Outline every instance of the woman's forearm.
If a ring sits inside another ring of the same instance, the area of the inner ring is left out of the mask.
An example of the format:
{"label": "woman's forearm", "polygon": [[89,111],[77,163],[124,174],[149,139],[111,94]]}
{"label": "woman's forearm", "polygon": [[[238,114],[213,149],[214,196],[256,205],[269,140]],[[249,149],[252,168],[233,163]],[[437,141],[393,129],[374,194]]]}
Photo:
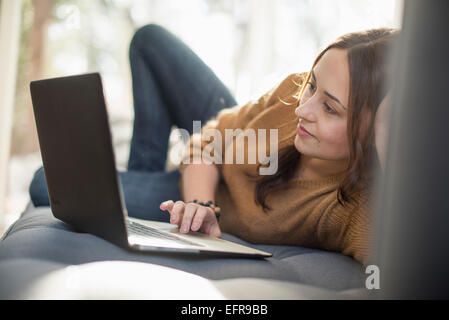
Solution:
{"label": "woman's forearm", "polygon": [[220,174],[216,164],[207,164],[203,163],[201,164],[189,164],[184,170],[182,176],[182,186],[184,198],[183,201],[188,202],[197,199],[201,201],[205,201],[210,200],[215,201],[215,191],[220,179]]}

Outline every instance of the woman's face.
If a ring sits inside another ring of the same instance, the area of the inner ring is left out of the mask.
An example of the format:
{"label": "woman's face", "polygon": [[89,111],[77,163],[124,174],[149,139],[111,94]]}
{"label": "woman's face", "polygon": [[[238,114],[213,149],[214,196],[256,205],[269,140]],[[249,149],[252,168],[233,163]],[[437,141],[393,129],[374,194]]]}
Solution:
{"label": "woman's face", "polygon": [[350,76],[346,50],[332,48],[326,52],[312,70],[312,75],[306,87],[295,113],[299,118],[299,124],[307,130],[312,136],[303,137],[297,133],[294,142],[296,149],[304,155],[325,160],[332,160],[336,161],[348,159],[349,155],[349,148],[347,138],[347,109],[349,97]]}

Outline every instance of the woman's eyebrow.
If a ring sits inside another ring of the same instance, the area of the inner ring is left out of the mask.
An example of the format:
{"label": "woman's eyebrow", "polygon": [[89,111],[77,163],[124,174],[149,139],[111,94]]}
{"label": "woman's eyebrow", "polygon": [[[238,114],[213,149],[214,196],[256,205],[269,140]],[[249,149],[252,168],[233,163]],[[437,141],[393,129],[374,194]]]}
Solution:
{"label": "woman's eyebrow", "polygon": [[[340,100],[328,92],[326,91],[323,92],[330,98],[340,104],[343,108],[344,109],[346,110],[347,109],[340,101]],[[312,73],[313,80],[317,83],[316,77],[314,72],[312,69],[311,75]]]}

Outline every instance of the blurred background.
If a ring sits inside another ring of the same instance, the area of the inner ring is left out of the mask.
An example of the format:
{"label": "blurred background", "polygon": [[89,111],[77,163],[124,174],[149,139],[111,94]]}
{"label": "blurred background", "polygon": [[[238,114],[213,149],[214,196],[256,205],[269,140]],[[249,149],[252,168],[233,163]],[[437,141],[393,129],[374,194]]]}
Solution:
{"label": "blurred background", "polygon": [[[132,36],[136,29],[148,23],[155,23],[164,26],[190,46],[216,73],[229,88],[240,105],[259,97],[290,73],[308,71],[315,57],[322,48],[344,33],[377,27],[401,27],[402,0],[20,0],[0,0],[2,20],[15,18],[5,11],[15,6],[17,23],[7,24],[2,21],[2,45],[9,48],[4,38],[17,33],[16,63],[3,62],[5,67],[13,65],[11,90],[2,80],[2,92],[10,92],[12,99],[2,101],[0,118],[10,110],[10,117],[4,118],[2,124],[7,124],[2,132],[8,139],[7,143],[1,142],[0,149],[5,165],[0,170],[0,182],[3,186],[0,204],[0,234],[16,220],[29,202],[28,187],[35,170],[42,165],[29,90],[29,82],[38,79],[90,72],[101,72],[111,125],[117,165],[121,167],[126,167],[132,130],[133,106],[131,79],[128,57],[128,47]],[[177,135],[171,135],[171,143],[175,141]]]}

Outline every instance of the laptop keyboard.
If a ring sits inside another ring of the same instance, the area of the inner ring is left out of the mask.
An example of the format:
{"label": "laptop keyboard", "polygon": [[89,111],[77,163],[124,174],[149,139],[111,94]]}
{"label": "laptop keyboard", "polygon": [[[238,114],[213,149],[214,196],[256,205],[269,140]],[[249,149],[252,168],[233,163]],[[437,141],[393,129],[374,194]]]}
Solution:
{"label": "laptop keyboard", "polygon": [[126,222],[128,230],[130,233],[130,235],[135,235],[153,238],[165,240],[185,245],[203,246],[203,245],[186,240],[173,235],[167,232],[162,232],[154,228],[132,221],[128,220]]}

